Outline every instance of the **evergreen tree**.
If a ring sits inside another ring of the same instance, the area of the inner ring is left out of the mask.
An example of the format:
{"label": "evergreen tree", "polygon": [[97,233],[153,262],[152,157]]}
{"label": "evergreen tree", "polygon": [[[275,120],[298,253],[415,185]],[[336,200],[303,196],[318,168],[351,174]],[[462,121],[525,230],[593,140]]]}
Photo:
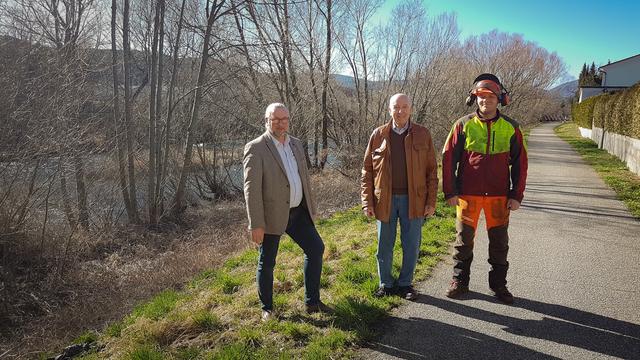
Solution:
{"label": "evergreen tree", "polygon": [[602,81],[601,77],[598,73],[598,71],[594,62],[589,66],[584,62],[578,81],[578,85],[581,87],[588,86],[600,86]]}
{"label": "evergreen tree", "polygon": [[596,64],[592,62],[591,64],[591,68],[589,70],[589,86],[597,86],[601,84],[598,84],[598,76],[596,68]]}
{"label": "evergreen tree", "polygon": [[583,66],[579,76],[578,83],[579,86],[586,86],[585,83],[588,71],[587,72],[587,67],[586,63],[583,63]]}

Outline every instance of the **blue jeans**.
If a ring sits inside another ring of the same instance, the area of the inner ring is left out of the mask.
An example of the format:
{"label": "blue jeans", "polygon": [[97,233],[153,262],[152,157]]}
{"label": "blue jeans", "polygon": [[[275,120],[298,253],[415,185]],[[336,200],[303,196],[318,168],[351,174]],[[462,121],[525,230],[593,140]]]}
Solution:
{"label": "blue jeans", "polygon": [[392,198],[390,218],[388,223],[377,221],[378,235],[378,245],[377,254],[378,272],[380,280],[380,285],[391,289],[394,285],[394,280],[392,276],[393,248],[395,243],[397,224],[399,219],[401,231],[401,242],[403,254],[402,261],[402,265],[398,280],[398,286],[411,286],[418,258],[421,241],[421,229],[425,219],[421,217],[416,219],[409,219],[408,195],[393,195]]}
{"label": "blue jeans", "polygon": [[[319,292],[324,248],[323,242],[314,225],[306,208],[301,205],[295,208],[290,209],[289,218],[286,232],[302,249],[304,253],[304,270],[305,304],[310,305],[316,305],[321,301]],[[273,274],[281,235],[265,234],[263,242],[259,249],[259,257],[257,271],[258,292],[263,310],[273,310]]]}

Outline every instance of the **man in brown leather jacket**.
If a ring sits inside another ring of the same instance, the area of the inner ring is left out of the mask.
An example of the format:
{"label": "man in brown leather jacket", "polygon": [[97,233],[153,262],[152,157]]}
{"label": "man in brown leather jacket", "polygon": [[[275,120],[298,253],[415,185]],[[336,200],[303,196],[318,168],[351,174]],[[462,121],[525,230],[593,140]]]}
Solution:
{"label": "man in brown leather jacket", "polygon": [[426,217],[434,215],[438,183],[436,157],[430,133],[426,128],[410,121],[411,109],[411,101],[406,94],[396,94],[390,98],[389,111],[392,119],[386,124],[375,129],[371,136],[365,153],[361,179],[361,197],[363,210],[366,216],[377,218],[378,238],[377,263],[378,261],[379,287],[374,295],[380,297],[396,293],[395,282],[392,276],[392,265],[397,223],[400,222],[403,256],[401,269],[397,282],[399,295],[409,300],[415,299],[417,294],[412,286],[412,281],[418,257],[421,240],[421,229]]}

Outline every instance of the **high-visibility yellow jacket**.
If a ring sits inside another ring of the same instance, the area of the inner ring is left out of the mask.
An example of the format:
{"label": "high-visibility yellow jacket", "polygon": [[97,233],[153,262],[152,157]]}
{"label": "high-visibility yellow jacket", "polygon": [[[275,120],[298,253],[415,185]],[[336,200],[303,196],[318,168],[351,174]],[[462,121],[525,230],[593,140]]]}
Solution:
{"label": "high-visibility yellow jacket", "polygon": [[466,115],[455,122],[449,134],[443,150],[443,190],[446,198],[461,195],[507,196],[521,202],[523,198],[526,181],[528,165],[526,145],[518,122],[499,112],[494,119],[484,120],[474,113]]}

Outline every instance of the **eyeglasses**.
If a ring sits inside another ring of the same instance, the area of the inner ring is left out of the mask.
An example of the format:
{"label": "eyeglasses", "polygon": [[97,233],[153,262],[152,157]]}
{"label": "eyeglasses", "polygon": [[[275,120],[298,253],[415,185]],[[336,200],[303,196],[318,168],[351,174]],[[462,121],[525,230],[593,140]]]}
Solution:
{"label": "eyeglasses", "polygon": [[279,123],[287,122],[289,121],[289,117],[277,118],[271,117],[269,118],[270,122],[274,123],[281,122]]}

